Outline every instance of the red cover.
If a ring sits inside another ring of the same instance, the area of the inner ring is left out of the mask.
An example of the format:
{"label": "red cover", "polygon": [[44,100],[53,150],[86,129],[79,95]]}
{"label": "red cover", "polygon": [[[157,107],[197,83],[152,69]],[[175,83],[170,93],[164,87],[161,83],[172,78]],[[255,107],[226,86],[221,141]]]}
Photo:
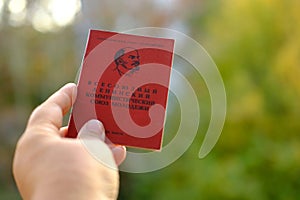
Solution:
{"label": "red cover", "polygon": [[78,84],[78,91],[77,98],[70,117],[69,126],[67,137],[75,138],[83,124],[89,120],[97,118],[102,122],[105,128],[107,137],[113,143],[129,146],[150,149],[160,150],[162,143],[162,137],[165,115],[172,62],[174,44],[174,40],[125,34],[96,30],[90,30],[89,35]]}

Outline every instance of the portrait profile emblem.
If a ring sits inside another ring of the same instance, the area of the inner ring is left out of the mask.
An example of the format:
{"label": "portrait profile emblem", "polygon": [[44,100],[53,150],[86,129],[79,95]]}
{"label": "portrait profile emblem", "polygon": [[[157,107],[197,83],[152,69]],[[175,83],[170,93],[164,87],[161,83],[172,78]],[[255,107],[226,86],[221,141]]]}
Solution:
{"label": "portrait profile emblem", "polygon": [[[114,61],[116,66],[113,70],[117,72],[120,76],[123,76],[125,74],[129,76],[133,75],[136,72],[140,69],[139,64],[140,66],[140,56],[138,50],[131,47],[124,47],[126,48],[121,48],[121,49],[117,51],[114,57]],[[126,72],[130,71],[129,72],[129,73]]]}

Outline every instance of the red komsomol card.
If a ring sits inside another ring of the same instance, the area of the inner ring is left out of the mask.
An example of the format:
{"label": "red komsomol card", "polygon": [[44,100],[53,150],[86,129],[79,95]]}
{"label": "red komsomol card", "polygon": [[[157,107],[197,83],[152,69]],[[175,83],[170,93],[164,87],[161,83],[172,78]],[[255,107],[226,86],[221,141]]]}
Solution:
{"label": "red komsomol card", "polygon": [[84,57],[78,82],[78,91],[77,98],[71,113],[67,137],[77,137],[78,132],[85,122],[91,119],[99,119],[104,125],[107,138],[113,143],[134,147],[157,150],[160,150],[162,145],[162,139],[168,93],[173,56],[174,40],[170,39],[140,36],[120,33],[96,30],[90,30]]}

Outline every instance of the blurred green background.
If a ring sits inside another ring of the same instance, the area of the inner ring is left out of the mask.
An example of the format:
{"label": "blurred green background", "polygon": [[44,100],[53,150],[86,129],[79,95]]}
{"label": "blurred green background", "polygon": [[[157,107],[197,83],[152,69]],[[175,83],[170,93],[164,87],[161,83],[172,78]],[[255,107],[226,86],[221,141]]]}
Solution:
{"label": "blurred green background", "polygon": [[[152,26],[169,28],[183,32],[198,41],[209,53],[217,65],[223,78],[227,94],[227,117],[221,137],[212,152],[203,160],[198,159],[198,152],[210,119],[210,99],[204,83],[201,77],[183,64],[179,67],[191,83],[198,95],[201,108],[201,120],[198,134],[193,143],[185,154],[170,166],[155,172],[140,174],[121,173],[121,182],[119,199],[251,199],[259,200],[270,199],[300,199],[300,101],[300,0],[230,0],[226,1],[216,0],[163,0],[125,1],[95,0],[84,1],[74,0],[0,0],[0,189],[0,199],[20,199],[11,175],[11,164],[16,141],[24,129],[30,111],[66,82],[74,81],[80,65],[88,30],[92,28],[120,31],[138,27]],[[175,96],[171,94],[166,127],[166,138],[171,137],[169,133],[176,133],[180,112]]]}

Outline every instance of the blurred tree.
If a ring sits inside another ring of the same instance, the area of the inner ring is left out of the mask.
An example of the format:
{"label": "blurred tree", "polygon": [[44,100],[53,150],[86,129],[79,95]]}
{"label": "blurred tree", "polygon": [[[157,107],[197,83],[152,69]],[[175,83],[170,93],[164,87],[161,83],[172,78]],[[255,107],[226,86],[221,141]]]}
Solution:
{"label": "blurred tree", "polygon": [[[299,171],[300,162],[299,155],[300,150],[299,137],[300,126],[298,121],[300,117],[299,92],[300,82],[297,80],[300,74],[299,62],[300,54],[299,29],[300,15],[298,11],[299,1],[292,0],[286,1],[273,0],[247,1],[231,0],[233,1],[210,1],[197,8],[193,7],[194,12],[187,16],[190,23],[191,34],[206,47],[216,62],[223,76],[227,90],[228,100],[228,112],[226,124],[219,142],[211,154],[203,160],[196,160],[197,149],[201,141],[196,138],[194,144],[185,155],[168,168],[148,174],[138,175],[131,175],[131,186],[123,191],[130,190],[129,199],[255,199],[298,199],[300,186]],[[201,104],[203,108],[209,104]],[[172,125],[172,119],[168,122]]]}
{"label": "blurred tree", "polygon": [[[18,195],[12,177],[11,166],[14,148],[17,139],[23,131],[29,114],[34,107],[43,101],[54,91],[62,85],[67,82],[73,81],[80,64],[74,52],[76,51],[75,36],[72,27],[68,27],[59,31],[41,34],[26,22],[18,18],[11,18],[12,15],[16,16],[17,9],[20,4],[14,4],[19,1],[1,1],[0,12],[0,89],[1,93],[0,100],[0,177],[0,199],[18,199]],[[33,1],[26,5],[32,5]],[[22,8],[23,13],[26,7]],[[27,11],[31,10],[27,7]]]}

